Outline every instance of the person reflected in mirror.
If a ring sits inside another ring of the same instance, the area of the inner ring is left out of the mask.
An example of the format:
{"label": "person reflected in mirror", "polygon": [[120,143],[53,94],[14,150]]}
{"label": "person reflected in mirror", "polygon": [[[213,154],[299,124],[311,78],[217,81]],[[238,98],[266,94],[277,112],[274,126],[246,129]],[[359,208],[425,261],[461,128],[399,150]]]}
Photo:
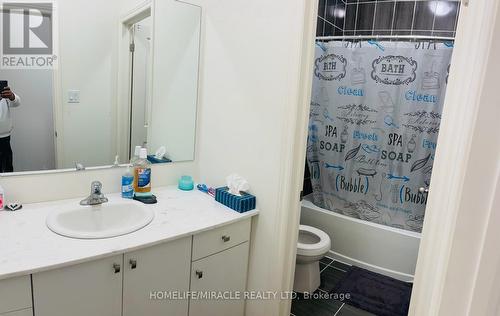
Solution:
{"label": "person reflected in mirror", "polygon": [[21,105],[20,99],[7,85],[1,92],[0,97],[0,173],[13,172],[13,155],[10,142],[11,134],[13,129],[13,125],[11,116],[10,109]]}

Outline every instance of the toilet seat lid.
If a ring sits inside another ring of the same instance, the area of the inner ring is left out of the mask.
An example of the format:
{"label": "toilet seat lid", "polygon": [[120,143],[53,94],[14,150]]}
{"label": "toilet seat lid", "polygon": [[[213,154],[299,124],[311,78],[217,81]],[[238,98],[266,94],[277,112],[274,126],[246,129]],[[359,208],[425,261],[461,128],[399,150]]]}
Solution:
{"label": "toilet seat lid", "polygon": [[320,240],[315,243],[301,243],[299,239],[297,246],[297,254],[305,256],[313,256],[323,254],[329,250],[331,246],[331,242],[330,238],[326,233],[319,229],[309,226],[303,225],[299,225],[299,237],[300,239],[300,231],[311,234],[318,238]]}

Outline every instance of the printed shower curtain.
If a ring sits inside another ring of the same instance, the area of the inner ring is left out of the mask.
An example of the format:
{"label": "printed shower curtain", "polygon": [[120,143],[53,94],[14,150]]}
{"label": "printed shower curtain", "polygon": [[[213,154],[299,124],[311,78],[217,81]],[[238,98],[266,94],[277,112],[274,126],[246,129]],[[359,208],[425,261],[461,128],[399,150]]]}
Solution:
{"label": "printed shower curtain", "polygon": [[429,187],[452,53],[452,43],[416,42],[376,42],[372,41],[352,42],[331,41],[317,45],[309,129],[307,156],[313,190],[313,203],[320,207],[349,216],[394,227],[421,232],[427,199],[427,193],[418,190]]}

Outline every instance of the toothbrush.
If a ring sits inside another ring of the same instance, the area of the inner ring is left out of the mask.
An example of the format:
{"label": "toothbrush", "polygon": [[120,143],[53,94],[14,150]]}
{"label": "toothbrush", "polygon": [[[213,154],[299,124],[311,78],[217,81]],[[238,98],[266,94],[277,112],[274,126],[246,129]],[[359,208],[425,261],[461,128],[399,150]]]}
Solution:
{"label": "toothbrush", "polygon": [[215,189],[211,187],[209,188],[204,184],[198,184],[197,187],[198,190],[207,194],[213,197],[215,197]]}

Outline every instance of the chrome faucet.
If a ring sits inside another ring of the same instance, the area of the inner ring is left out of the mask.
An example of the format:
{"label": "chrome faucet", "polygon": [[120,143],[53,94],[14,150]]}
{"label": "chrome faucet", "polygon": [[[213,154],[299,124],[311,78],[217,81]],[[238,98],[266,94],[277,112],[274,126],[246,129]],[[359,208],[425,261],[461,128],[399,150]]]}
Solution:
{"label": "chrome faucet", "polygon": [[108,202],[108,200],[104,195],[102,192],[102,183],[98,181],[94,181],[91,185],[91,194],[85,199],[81,201],[80,200],[80,205],[86,206],[88,205],[92,206],[97,205]]}

